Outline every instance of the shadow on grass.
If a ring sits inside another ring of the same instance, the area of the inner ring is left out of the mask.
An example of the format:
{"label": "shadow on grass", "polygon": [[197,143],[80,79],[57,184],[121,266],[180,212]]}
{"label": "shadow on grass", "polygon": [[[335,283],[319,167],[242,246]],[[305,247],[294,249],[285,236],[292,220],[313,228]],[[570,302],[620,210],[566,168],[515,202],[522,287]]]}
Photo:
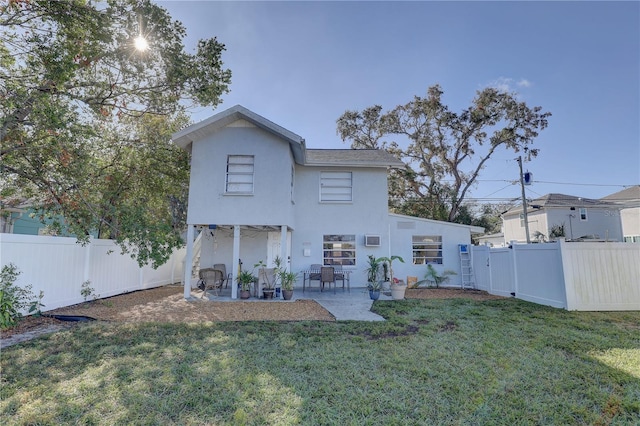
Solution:
{"label": "shadow on grass", "polygon": [[[496,424],[633,424],[640,414],[640,379],[614,366],[616,356],[638,357],[640,313],[573,313],[514,300],[481,301],[435,300],[377,301],[373,309],[389,321],[376,323],[266,322],[187,324],[91,324],[7,349],[2,356],[3,385],[0,394],[1,414],[13,424],[38,423],[155,424],[407,424],[443,423]],[[593,354],[607,354],[613,361],[602,362]]]}

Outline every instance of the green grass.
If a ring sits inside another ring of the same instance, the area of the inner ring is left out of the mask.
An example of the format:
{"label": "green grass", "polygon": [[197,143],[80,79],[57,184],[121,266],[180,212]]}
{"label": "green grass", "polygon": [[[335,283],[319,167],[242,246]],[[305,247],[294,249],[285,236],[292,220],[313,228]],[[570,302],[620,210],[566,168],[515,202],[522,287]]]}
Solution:
{"label": "green grass", "polygon": [[102,324],[81,326],[3,350],[1,360],[0,420],[5,424],[180,424],[359,425],[376,424],[517,425],[538,424],[640,425],[640,312],[602,313],[567,312],[515,300],[480,302],[456,300],[377,301],[374,308],[389,320],[383,323],[325,322],[276,323],[160,324],[128,325]]}

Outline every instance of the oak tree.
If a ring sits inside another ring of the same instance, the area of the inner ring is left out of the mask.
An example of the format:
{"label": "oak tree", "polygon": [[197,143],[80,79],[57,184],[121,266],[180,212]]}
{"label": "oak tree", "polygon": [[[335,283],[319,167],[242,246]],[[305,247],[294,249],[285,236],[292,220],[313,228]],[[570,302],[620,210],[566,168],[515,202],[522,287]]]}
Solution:
{"label": "oak tree", "polygon": [[343,141],[350,141],[353,149],[386,149],[405,163],[405,168],[391,171],[389,182],[390,207],[397,212],[422,217],[453,222],[460,219],[461,206],[489,160],[496,151],[504,149],[516,152],[523,150],[534,158],[539,151],[530,147],[540,131],[547,127],[550,114],[538,106],[531,108],[517,98],[516,94],[490,87],[478,91],[470,106],[458,113],[451,111],[442,101],[443,92],[439,84],[429,88],[425,97],[415,96],[413,100],[386,112],[378,104],[360,111],[346,111],[337,121],[337,131]]}
{"label": "oak tree", "polygon": [[132,253],[140,263],[162,264],[172,250],[182,244],[179,233],[183,230],[188,161],[184,153],[170,143],[171,133],[187,124],[185,111],[194,106],[217,106],[230,83],[231,72],[223,68],[222,55],[226,47],[215,38],[198,41],[196,53],[186,53],[183,41],[186,35],[185,26],[171,18],[166,10],[148,0],[110,0],[99,2],[83,0],[12,0],[0,6],[0,120],[1,200],[16,199],[27,200],[45,214],[63,219],[61,223],[85,242],[90,233],[116,240],[124,250]]}

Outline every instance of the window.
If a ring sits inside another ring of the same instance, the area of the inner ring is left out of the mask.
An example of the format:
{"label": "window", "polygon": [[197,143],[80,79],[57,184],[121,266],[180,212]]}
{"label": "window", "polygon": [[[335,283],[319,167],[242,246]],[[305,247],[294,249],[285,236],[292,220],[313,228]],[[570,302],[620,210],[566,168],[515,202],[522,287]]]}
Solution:
{"label": "window", "polygon": [[585,208],[581,208],[579,209],[580,219],[582,221],[587,221],[587,209]]}
{"label": "window", "polygon": [[225,193],[249,194],[253,194],[254,168],[254,156],[250,155],[229,155],[227,158],[226,183]]}
{"label": "window", "polygon": [[412,236],[413,264],[420,265],[430,263],[441,264],[443,263],[442,252],[442,236]]}
{"label": "window", "polygon": [[352,172],[321,172],[320,179],[320,202],[347,202],[352,201]]}
{"label": "window", "polygon": [[323,235],[323,265],[343,265],[356,266],[356,242],[355,235]]}

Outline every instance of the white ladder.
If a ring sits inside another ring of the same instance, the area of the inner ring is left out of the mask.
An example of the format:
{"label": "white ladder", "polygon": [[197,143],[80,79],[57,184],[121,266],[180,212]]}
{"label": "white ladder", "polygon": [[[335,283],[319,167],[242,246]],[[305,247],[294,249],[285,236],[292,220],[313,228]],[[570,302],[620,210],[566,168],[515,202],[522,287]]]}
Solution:
{"label": "white ladder", "polygon": [[473,272],[470,248],[469,244],[459,244],[459,252],[461,268],[461,273],[462,281],[461,283],[462,289],[475,289],[475,283],[473,279]]}

